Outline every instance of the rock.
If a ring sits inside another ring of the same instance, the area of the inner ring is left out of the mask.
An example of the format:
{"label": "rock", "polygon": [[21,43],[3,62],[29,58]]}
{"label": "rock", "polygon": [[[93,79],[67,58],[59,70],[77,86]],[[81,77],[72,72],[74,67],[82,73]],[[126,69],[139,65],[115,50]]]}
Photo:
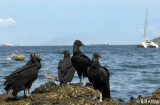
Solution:
{"label": "rock", "polygon": [[132,97],[130,97],[130,101],[133,101],[135,99],[132,95]]}
{"label": "rock", "polygon": [[128,102],[128,105],[160,105],[160,88],[159,88],[151,94],[153,95],[151,96],[142,97],[140,94],[137,99],[133,99]]}
{"label": "rock", "polygon": [[46,83],[45,84],[40,86],[37,88],[36,88],[31,92],[32,94],[37,93],[45,93],[53,91],[58,88],[56,84],[54,82],[50,81]]}
{"label": "rock", "polygon": [[117,101],[118,105],[125,105],[126,104],[123,99],[119,98]]}
{"label": "rock", "polygon": [[157,90],[153,92],[152,95],[153,96],[160,98],[160,88],[157,88],[159,89],[155,89]]}
{"label": "rock", "polygon": [[138,98],[139,100],[143,98],[142,95],[139,95]]}
{"label": "rock", "polygon": [[117,101],[119,103],[124,103],[124,101],[123,100],[119,98]]}
{"label": "rock", "polygon": [[[24,99],[18,100],[14,100],[13,96],[10,93],[9,95],[5,94],[0,95],[0,105],[69,105],[74,104],[72,105],[82,104],[89,105],[93,105],[98,104],[96,103],[99,99],[99,98],[95,100],[90,100],[94,95],[94,91],[93,86],[89,85],[88,87],[88,85],[84,87],[81,86],[76,84],[72,84],[63,86],[55,86],[57,85],[53,82],[49,82],[47,83],[46,83],[33,90],[31,96]],[[101,105],[117,105],[117,103],[112,98],[110,99],[104,99],[102,103],[99,103]],[[98,95],[99,97],[100,93],[98,90]]]}

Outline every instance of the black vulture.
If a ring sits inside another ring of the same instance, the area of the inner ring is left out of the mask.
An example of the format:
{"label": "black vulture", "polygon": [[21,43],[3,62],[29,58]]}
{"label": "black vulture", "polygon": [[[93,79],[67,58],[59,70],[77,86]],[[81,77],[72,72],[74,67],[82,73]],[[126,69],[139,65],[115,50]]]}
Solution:
{"label": "black vulture", "polygon": [[110,100],[110,89],[109,80],[109,76],[110,76],[108,71],[107,68],[104,67],[100,65],[99,61],[99,57],[102,58],[102,57],[99,53],[95,52],[93,55],[92,62],[90,66],[89,66],[87,71],[88,75],[88,78],[91,83],[92,83],[95,90],[95,97],[92,98],[92,100],[97,98],[96,95],[96,90],[98,89],[100,92],[100,100],[97,102],[102,102],[102,97],[105,98],[109,98]]}
{"label": "black vulture", "polygon": [[30,96],[29,91],[30,88],[33,82],[37,79],[38,71],[41,67],[41,63],[40,62],[42,59],[38,56],[36,56],[34,52],[28,52],[26,53],[30,53],[30,60],[22,67],[14,71],[9,75],[5,77],[6,81],[4,82],[5,88],[4,87],[5,91],[6,89],[7,95],[10,90],[13,90],[12,93],[13,96],[17,97],[18,92],[24,90],[24,96]]}
{"label": "black vulture", "polygon": [[85,77],[87,77],[87,69],[90,65],[91,64],[91,60],[79,50],[80,46],[85,46],[80,40],[76,40],[73,45],[73,55],[71,59],[73,65],[77,72],[80,79],[80,84],[81,82],[81,77],[83,74],[83,86],[87,85],[86,84],[85,81]]}
{"label": "black vulture", "polygon": [[63,60],[60,60],[57,69],[58,67],[58,76],[60,84],[61,85],[65,85],[69,82],[71,82],[74,76],[75,72],[75,70],[71,62],[70,54],[69,50],[65,50],[62,52],[60,53],[65,55],[64,56]]}

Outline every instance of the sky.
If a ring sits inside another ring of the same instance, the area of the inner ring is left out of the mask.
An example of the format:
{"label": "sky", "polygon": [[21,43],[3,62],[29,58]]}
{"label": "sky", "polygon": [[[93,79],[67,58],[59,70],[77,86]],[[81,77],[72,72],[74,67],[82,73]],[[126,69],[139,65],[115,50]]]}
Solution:
{"label": "sky", "polygon": [[160,37],[160,0],[0,0],[0,44],[9,43],[14,45],[31,46],[37,46],[41,45],[45,46],[56,45],[73,45],[74,40],[81,40],[85,44],[102,44],[107,41],[110,45],[133,45],[141,43],[143,39],[143,31],[145,23],[146,8],[148,8],[148,16],[149,38],[150,40],[156,37]]}

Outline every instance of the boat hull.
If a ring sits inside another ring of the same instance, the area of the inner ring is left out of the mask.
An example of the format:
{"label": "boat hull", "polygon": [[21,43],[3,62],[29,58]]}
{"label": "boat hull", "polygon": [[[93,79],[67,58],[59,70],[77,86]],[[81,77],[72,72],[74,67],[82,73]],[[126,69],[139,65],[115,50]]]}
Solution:
{"label": "boat hull", "polygon": [[12,53],[11,58],[15,60],[20,61],[24,60],[25,56],[26,55],[21,55],[13,54]]}
{"label": "boat hull", "polygon": [[147,46],[150,48],[158,48],[155,46]]}
{"label": "boat hull", "polygon": [[141,48],[145,48],[145,47],[141,45],[137,45],[137,47]]}
{"label": "boat hull", "polygon": [[142,43],[137,45],[137,47],[142,48],[158,48],[159,47],[158,44],[155,43],[151,41],[145,41],[147,42],[142,42]]}

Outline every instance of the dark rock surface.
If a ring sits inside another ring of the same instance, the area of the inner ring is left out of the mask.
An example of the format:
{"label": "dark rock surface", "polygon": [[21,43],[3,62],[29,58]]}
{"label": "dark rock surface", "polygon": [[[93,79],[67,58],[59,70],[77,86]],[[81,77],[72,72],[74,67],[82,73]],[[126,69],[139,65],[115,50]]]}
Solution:
{"label": "dark rock surface", "polygon": [[[55,86],[57,85],[53,82],[49,82],[42,85],[32,91],[31,96],[26,98],[16,99],[10,94],[9,95],[5,94],[0,95],[0,105],[72,105],[94,105],[98,103],[96,103],[99,99],[99,98],[95,100],[89,100],[94,97],[94,90],[92,86],[88,84],[87,86],[83,87],[77,84],[73,84],[62,86]],[[103,103],[99,103],[97,104],[104,105],[117,105],[117,103],[111,98],[110,100],[108,99],[103,100]],[[98,92],[98,97],[99,95],[99,90]]]}
{"label": "dark rock surface", "polygon": [[143,97],[140,95],[136,98],[138,99],[136,99],[132,97],[128,104],[129,105],[160,105],[160,88],[157,89],[157,90],[152,93],[152,96]]}

